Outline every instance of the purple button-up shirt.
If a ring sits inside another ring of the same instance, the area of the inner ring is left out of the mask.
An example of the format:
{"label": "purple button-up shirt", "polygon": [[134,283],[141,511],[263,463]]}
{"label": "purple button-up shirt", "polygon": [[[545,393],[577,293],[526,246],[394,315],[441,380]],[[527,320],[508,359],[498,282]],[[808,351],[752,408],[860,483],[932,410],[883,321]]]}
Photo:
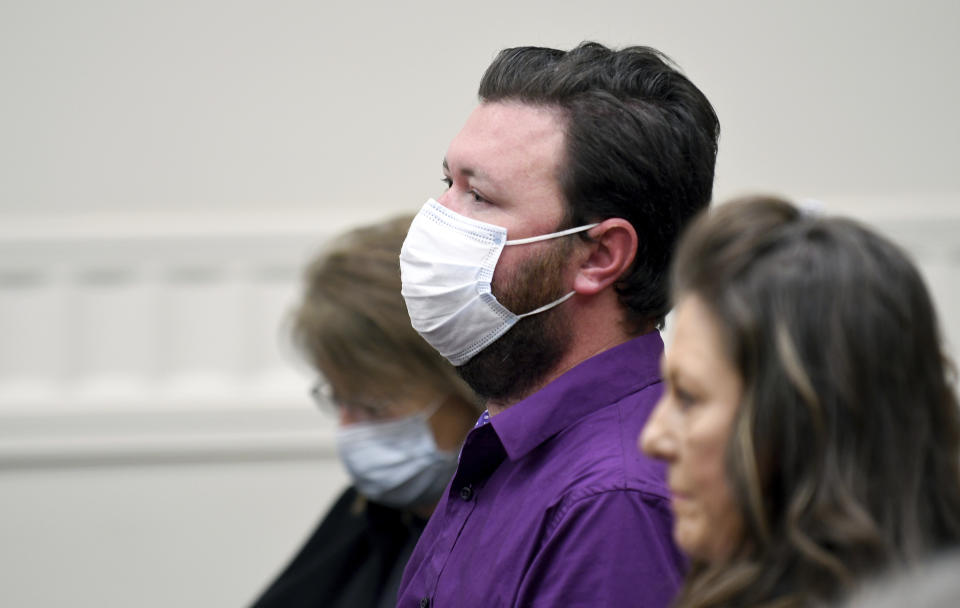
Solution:
{"label": "purple button-up shirt", "polygon": [[656,331],[601,353],[573,368],[533,395],[497,415],[471,431],[462,448],[458,470],[430,520],[406,568],[400,590],[398,607],[448,608],[522,606],[666,607],[680,585],[684,561],[672,541],[672,522],[663,466],[638,452],[636,438],[661,393],[659,361],[664,346]]}

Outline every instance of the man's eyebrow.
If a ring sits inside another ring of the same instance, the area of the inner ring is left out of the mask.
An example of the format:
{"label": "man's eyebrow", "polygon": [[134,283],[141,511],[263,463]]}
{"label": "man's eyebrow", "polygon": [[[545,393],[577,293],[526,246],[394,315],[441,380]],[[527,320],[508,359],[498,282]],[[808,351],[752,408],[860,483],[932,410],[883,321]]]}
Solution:
{"label": "man's eyebrow", "polygon": [[[464,167],[459,170],[460,174],[467,177],[482,177],[482,173],[478,172],[473,169],[468,167]],[[442,166],[443,170],[447,173],[451,172],[446,158],[444,157],[442,161]]]}

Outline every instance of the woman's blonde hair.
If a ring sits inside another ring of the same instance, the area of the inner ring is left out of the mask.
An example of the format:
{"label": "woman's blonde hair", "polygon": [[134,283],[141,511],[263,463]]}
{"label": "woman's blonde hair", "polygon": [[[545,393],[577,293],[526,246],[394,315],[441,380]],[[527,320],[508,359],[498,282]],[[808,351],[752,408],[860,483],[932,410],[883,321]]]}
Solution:
{"label": "woman's blonde hair", "polygon": [[421,396],[427,393],[454,395],[469,403],[475,403],[475,396],[456,374],[455,369],[418,335],[411,325],[401,293],[399,253],[413,216],[406,215],[383,222],[358,228],[335,238],[307,268],[305,274],[305,291],[301,302],[293,314],[291,330],[295,345],[330,384],[338,398],[369,404],[388,404],[399,399]]}

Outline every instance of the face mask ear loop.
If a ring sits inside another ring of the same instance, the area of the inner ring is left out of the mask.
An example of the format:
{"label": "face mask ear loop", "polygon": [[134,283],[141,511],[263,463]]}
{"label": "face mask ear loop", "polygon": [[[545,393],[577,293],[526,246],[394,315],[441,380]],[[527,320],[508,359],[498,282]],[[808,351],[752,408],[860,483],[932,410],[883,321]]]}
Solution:
{"label": "face mask ear loop", "polygon": [[541,307],[523,314],[515,315],[519,319],[530,316],[543,312],[560,304],[571,298],[576,292],[572,291],[560,298]]}
{"label": "face mask ear loop", "polygon": [[[518,245],[536,242],[565,236],[585,231],[599,225],[599,222],[576,227],[553,233],[531,237],[506,241],[504,245]],[[576,292],[572,291],[556,300],[529,312],[521,314],[515,315],[518,320],[527,317],[546,311],[570,299]]]}
{"label": "face mask ear loop", "polygon": [[597,226],[600,223],[593,223],[548,234],[506,241],[504,246],[515,245],[520,245],[557,238],[585,231]]}

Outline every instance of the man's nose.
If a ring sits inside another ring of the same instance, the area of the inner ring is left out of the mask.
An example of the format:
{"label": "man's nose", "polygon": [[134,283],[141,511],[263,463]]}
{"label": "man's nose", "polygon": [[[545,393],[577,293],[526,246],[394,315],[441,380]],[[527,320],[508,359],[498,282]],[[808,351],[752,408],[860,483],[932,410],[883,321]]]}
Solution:
{"label": "man's nose", "polygon": [[452,209],[451,204],[453,199],[452,192],[453,188],[451,187],[446,190],[443,194],[436,199],[438,203],[447,208]]}
{"label": "man's nose", "polygon": [[458,193],[455,185],[446,190],[440,197],[436,199],[438,203],[450,210],[465,216],[464,210],[462,192]]}

